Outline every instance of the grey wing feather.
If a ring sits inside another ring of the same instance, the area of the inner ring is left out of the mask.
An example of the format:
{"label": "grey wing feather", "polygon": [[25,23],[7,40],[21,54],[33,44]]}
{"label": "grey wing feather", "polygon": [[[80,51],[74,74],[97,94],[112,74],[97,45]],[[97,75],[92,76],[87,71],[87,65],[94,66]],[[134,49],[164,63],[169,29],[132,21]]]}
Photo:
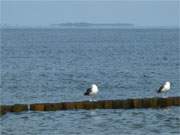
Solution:
{"label": "grey wing feather", "polygon": [[160,93],[164,86],[162,84],[161,86],[157,92]]}
{"label": "grey wing feather", "polygon": [[88,95],[91,91],[91,88],[88,88],[84,94],[84,95]]}

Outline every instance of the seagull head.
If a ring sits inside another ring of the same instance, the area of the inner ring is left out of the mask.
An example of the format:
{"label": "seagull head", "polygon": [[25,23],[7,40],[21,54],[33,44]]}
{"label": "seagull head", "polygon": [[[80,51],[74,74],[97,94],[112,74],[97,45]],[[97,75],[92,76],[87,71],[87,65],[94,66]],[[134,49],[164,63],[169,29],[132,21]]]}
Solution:
{"label": "seagull head", "polygon": [[93,89],[98,89],[97,85],[96,84],[92,84],[91,87]]}
{"label": "seagull head", "polygon": [[171,85],[170,81],[166,81],[165,84],[166,85]]}

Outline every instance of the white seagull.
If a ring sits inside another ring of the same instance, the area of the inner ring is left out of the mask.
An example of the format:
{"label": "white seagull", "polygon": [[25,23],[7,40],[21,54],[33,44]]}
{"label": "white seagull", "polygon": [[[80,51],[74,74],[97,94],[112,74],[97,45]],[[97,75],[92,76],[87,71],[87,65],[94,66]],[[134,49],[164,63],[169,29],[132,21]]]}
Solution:
{"label": "white seagull", "polygon": [[[85,96],[89,96],[94,97],[98,92],[99,91],[97,85],[96,84],[92,84],[90,89],[89,87],[84,94]],[[92,100],[91,99],[91,101],[92,101]]]}
{"label": "white seagull", "polygon": [[157,92],[159,93],[169,91],[171,87],[171,83],[168,81],[167,81],[162,85],[161,86]]}

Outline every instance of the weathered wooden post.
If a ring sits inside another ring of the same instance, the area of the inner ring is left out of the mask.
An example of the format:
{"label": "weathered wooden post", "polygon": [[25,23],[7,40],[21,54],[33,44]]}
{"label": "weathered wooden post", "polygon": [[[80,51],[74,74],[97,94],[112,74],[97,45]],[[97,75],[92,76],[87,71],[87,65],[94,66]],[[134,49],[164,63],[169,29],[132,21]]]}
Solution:
{"label": "weathered wooden post", "polygon": [[45,111],[45,104],[41,103],[37,104],[31,104],[30,106],[30,110],[35,111]]}
{"label": "weathered wooden post", "polygon": [[7,112],[11,112],[11,105],[1,105],[0,108],[0,115],[3,115],[7,113]]}
{"label": "weathered wooden post", "polygon": [[28,105],[24,104],[14,104],[16,105],[12,105],[11,108],[11,112],[17,112],[28,111]]}
{"label": "weathered wooden post", "polygon": [[20,112],[29,110],[34,111],[47,111],[66,110],[70,110],[85,109],[89,110],[90,109],[124,109],[143,108],[155,108],[173,106],[180,106],[180,97],[168,97],[166,98],[154,97],[152,98],[139,98],[133,99],[115,100],[104,100],[89,102],[91,101],[87,101],[69,102],[51,103],[39,103],[27,105],[25,104],[6,105],[1,105],[0,108],[0,115],[3,115],[7,113],[8,112]]}

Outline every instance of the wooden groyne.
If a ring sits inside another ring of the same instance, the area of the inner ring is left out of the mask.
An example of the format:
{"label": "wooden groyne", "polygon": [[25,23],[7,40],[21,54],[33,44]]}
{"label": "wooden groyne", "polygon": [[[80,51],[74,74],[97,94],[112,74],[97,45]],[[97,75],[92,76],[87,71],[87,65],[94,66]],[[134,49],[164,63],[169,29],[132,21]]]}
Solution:
{"label": "wooden groyne", "polygon": [[140,98],[134,99],[114,100],[107,100],[91,101],[93,102],[88,101],[70,102],[50,103],[41,103],[29,104],[25,104],[5,105],[0,105],[0,115],[6,114],[8,112],[13,112],[32,111],[52,111],[63,110],[67,110],[90,109],[125,109],[144,108],[158,108],[172,106],[180,106],[180,97],[168,97],[166,98],[155,97],[151,98]]}

